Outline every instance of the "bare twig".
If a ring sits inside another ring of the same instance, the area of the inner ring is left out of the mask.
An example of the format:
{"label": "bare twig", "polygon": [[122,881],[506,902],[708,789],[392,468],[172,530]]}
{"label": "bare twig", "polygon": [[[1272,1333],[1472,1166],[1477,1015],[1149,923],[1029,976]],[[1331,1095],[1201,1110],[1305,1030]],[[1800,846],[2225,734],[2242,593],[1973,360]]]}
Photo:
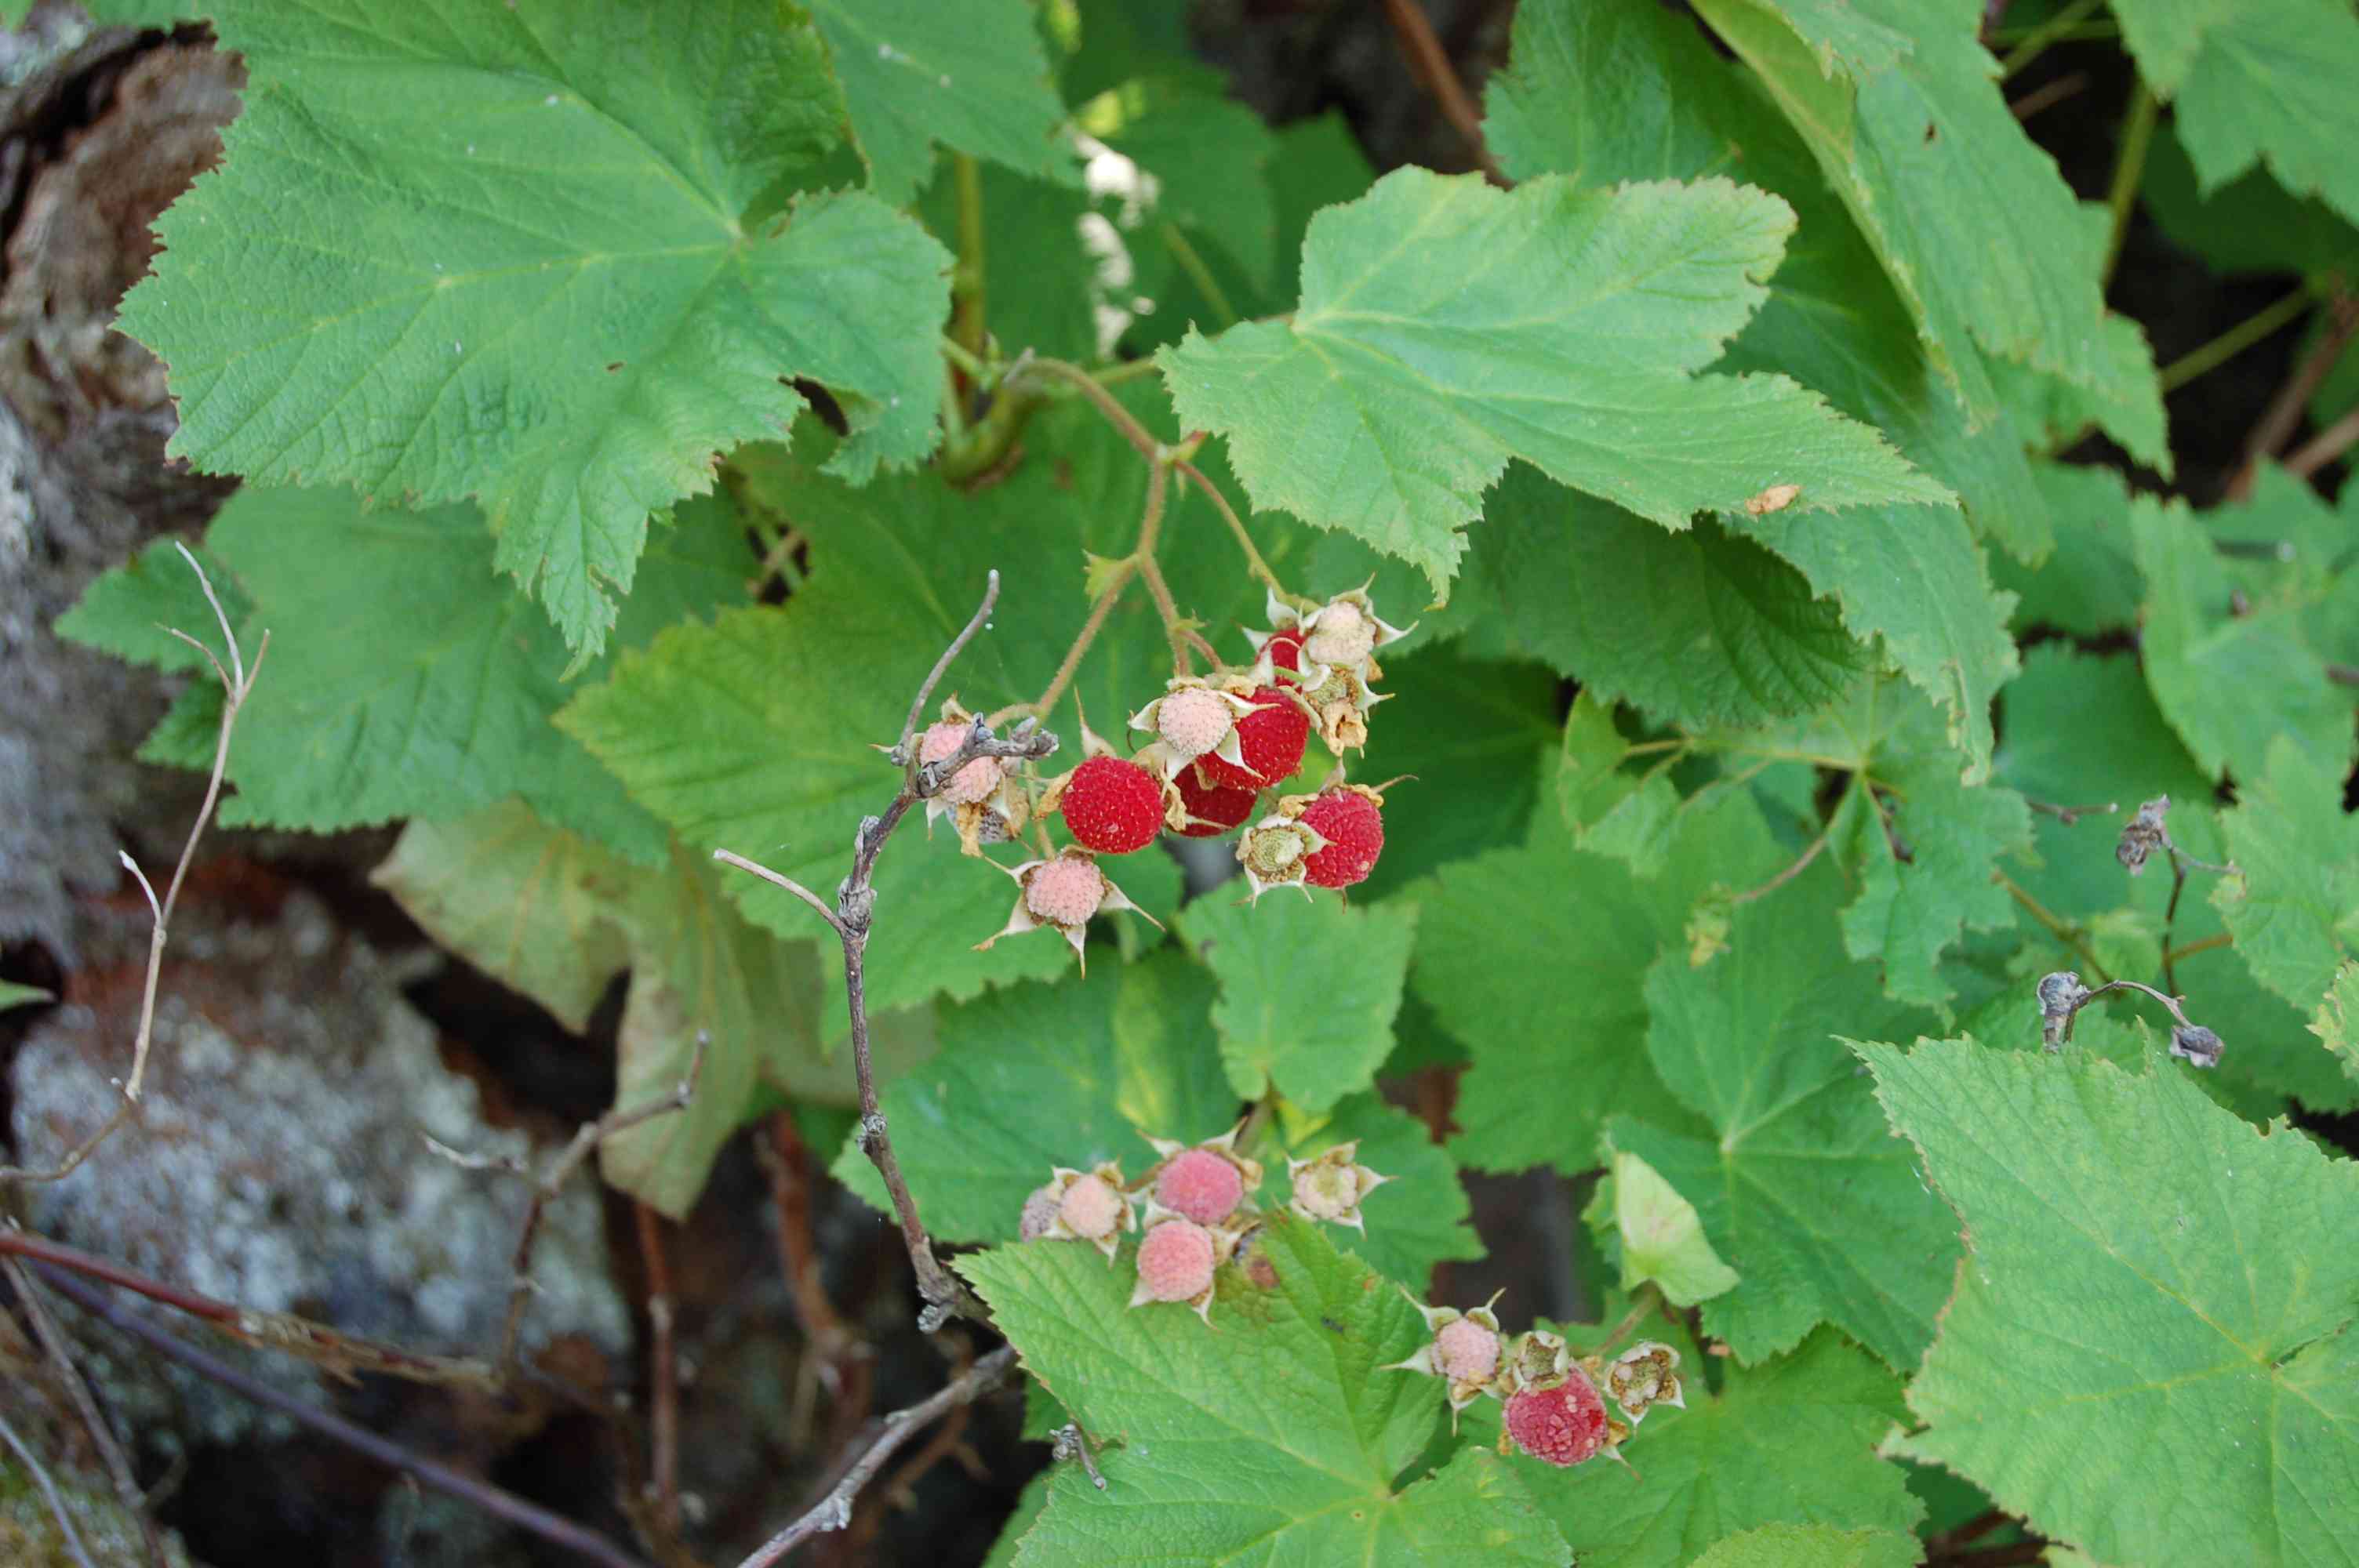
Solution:
{"label": "bare twig", "polygon": [[1511,184],[1489,151],[1484,136],[1481,115],[1428,20],[1415,0],[1385,0],[1386,13],[1408,64],[1419,81],[1467,146],[1473,159],[1492,183],[1503,187]]}
{"label": "bare twig", "polygon": [[643,1201],[634,1204],[636,1234],[648,1284],[646,1303],[650,1324],[652,1405],[650,1420],[652,1487],[656,1518],[667,1532],[676,1534],[680,1521],[678,1488],[678,1373],[673,1334],[673,1300],[670,1273],[663,1244],[660,1215]]}
{"label": "bare twig", "polygon": [[[995,569],[975,614],[937,661],[914,701],[893,757],[904,771],[901,787],[882,815],[864,818],[855,832],[853,869],[839,886],[832,923],[842,944],[846,977],[846,994],[861,1112],[859,1141],[885,1183],[925,1303],[919,1325],[929,1333],[952,1316],[984,1316],[971,1292],[937,1257],[897,1162],[875,1088],[865,995],[864,954],[875,903],[873,877],[882,849],[911,806],[939,794],[950,778],[974,758],[1036,759],[1052,754],[1059,747],[1056,736],[1026,720],[1003,739],[977,717],[960,747],[949,756],[920,764],[912,742],[918,716],[953,659],[984,623],[996,600],[1000,580]],[[723,850],[716,856],[761,875],[763,869]]]}
{"label": "bare twig", "polygon": [[1052,1462],[1079,1462],[1096,1490],[1105,1491],[1107,1484],[1096,1462],[1093,1441],[1078,1422],[1070,1422],[1053,1434]]}
{"label": "bare twig", "polygon": [[333,1328],[293,1314],[242,1308],[150,1277],[116,1262],[38,1236],[0,1227],[0,1253],[22,1256],[132,1291],[186,1314],[251,1346],[283,1352],[314,1363],[348,1381],[356,1372],[372,1372],[427,1384],[496,1390],[502,1384],[495,1368],[480,1359],[431,1356],[344,1335]]}
{"label": "bare twig", "polygon": [[2071,827],[2082,816],[2117,814],[2120,808],[2117,802],[2074,806],[2067,806],[2025,797],[2024,803],[2030,810],[2056,816],[2066,827]]}
{"label": "bare twig", "polygon": [[2085,71],[2075,71],[2052,81],[2008,103],[2009,111],[2018,122],[2026,121],[2042,111],[2073,96],[2088,88],[2092,80]]}
{"label": "bare twig", "polygon": [[[152,1568],[167,1568],[163,1544],[125,1449],[71,1359],[66,1338],[43,1303],[30,1269],[13,1256],[0,1260],[0,1263],[37,1337],[42,1344],[106,1467],[121,1505],[139,1527]],[[60,1283],[58,1287],[71,1299],[79,1299]],[[45,1268],[44,1276],[57,1281]]]}
{"label": "bare twig", "polygon": [[2359,408],[2354,408],[2286,457],[2282,465],[2288,473],[2305,480],[2342,456],[2355,443],[2359,443]]}
{"label": "bare twig", "polygon": [[812,1537],[848,1527],[853,1500],[884,1465],[920,1429],[955,1407],[968,1404],[1003,1381],[1016,1363],[1014,1346],[1004,1346],[979,1359],[974,1366],[924,1401],[884,1417],[877,1432],[818,1502],[744,1561],[739,1568],[768,1568]]}
{"label": "bare twig", "polygon": [[213,610],[225,640],[232,665],[225,671],[217,657],[197,639],[167,628],[202,652],[224,687],[224,698],[214,758],[204,795],[165,894],[159,901],[149,881],[127,852],[118,850],[119,860],[136,881],[151,908],[152,929],[132,1067],[116,1110],[54,1168],[41,1172],[0,1166],[0,1182],[51,1183],[69,1175],[137,1110],[152,1046],[155,1006],[169,921],[203,832],[212,818],[224,778],[234,723],[258,676],[268,648],[268,633],[263,634],[251,667],[245,663],[233,628],[206,573],[187,547],[177,544]]}
{"label": "bare twig", "polygon": [[841,931],[834,911],[806,887],[777,871],[725,849],[718,849],[712,854],[715,860],[749,872],[785,890],[810,906],[832,926]]}
{"label": "bare twig", "polygon": [[2310,398],[2333,368],[2359,328],[2359,296],[2338,294],[2327,302],[2327,322],[2319,341],[2276,395],[2246,439],[2242,462],[2226,489],[2225,499],[2234,502],[2249,498],[2261,464],[2278,452],[2292,435]]}
{"label": "bare twig", "polygon": [[2226,931],[2221,931],[2167,952],[2165,957],[2166,973],[2178,961],[2208,951],[2232,946],[2234,940],[2234,935]]}
{"label": "bare twig", "polygon": [[[524,1313],[534,1288],[530,1271],[532,1257],[547,1207],[590,1153],[607,1140],[659,1117],[679,1112],[691,1102],[709,1044],[709,1033],[700,1029],[686,1076],[661,1097],[631,1109],[617,1108],[582,1127],[535,1183],[512,1260],[513,1280],[497,1365],[503,1381],[517,1373],[517,1352]],[[522,1162],[502,1162],[451,1150],[429,1137],[426,1141],[434,1151],[470,1169],[503,1169],[520,1175],[529,1174]]]}
{"label": "bare twig", "polygon": [[31,1449],[7,1422],[4,1417],[0,1417],[0,1437],[26,1468],[43,1496],[58,1526],[61,1539],[79,1568],[94,1568],[71,1515],[66,1509],[50,1476]]}
{"label": "bare twig", "polygon": [[37,1264],[46,1281],[90,1314],[240,1396],[284,1414],[302,1425],[416,1480],[424,1487],[468,1503],[538,1537],[610,1568],[645,1568],[636,1559],[583,1527],[492,1485],[412,1453],[360,1426],[271,1387],[109,1302],[96,1291],[58,1270]]}

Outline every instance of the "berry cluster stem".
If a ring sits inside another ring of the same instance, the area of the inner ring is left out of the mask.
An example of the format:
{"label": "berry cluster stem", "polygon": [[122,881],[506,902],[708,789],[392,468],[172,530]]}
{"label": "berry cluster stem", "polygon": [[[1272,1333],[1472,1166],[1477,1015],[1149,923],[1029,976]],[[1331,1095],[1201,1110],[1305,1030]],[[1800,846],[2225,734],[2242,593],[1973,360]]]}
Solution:
{"label": "berry cluster stem", "polygon": [[954,1316],[988,1321],[983,1306],[938,1257],[897,1160],[875,1083],[864,984],[864,953],[874,917],[874,871],[883,848],[912,806],[937,794],[967,763],[980,757],[1030,760],[1050,755],[1059,748],[1056,736],[1027,721],[1003,739],[979,719],[953,754],[921,763],[916,738],[919,717],[951,663],[985,623],[999,594],[999,576],[994,569],[975,613],[940,655],[919,689],[892,756],[903,770],[901,787],[881,815],[864,818],[855,834],[853,869],[839,886],[833,907],[793,880],[726,849],[715,851],[714,858],[784,888],[820,913],[840,938],[845,968],[847,1002],[861,1115],[859,1141],[887,1189],[926,1306],[919,1325],[929,1333]]}

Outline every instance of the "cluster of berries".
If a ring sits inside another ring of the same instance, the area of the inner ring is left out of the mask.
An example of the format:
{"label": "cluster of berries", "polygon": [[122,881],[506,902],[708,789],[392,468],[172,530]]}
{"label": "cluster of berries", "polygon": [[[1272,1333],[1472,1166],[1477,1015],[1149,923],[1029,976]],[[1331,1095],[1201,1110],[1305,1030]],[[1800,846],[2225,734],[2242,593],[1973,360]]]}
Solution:
{"label": "cluster of berries", "polygon": [[[1058,930],[1080,955],[1087,922],[1101,912],[1137,910],[1097,865],[1097,858],[1140,851],[1165,831],[1210,838],[1244,827],[1235,851],[1256,899],[1271,887],[1345,888],[1366,880],[1384,844],[1382,791],[1343,781],[1340,766],[1316,794],[1285,795],[1250,825],[1266,795],[1299,773],[1313,730],[1337,757],[1365,745],[1368,712],[1384,698],[1369,684],[1382,676],[1374,653],[1407,633],[1382,622],[1364,589],[1344,592],[1307,611],[1270,594],[1270,630],[1246,633],[1256,655],[1250,668],[1178,677],[1128,720],[1149,739],[1127,758],[1083,727],[1082,762],[1032,800],[1015,764],[982,757],[962,767],[929,804],[929,820],[951,817],[967,853],[1015,838],[1035,816],[1060,815],[1075,844],[1010,869],[1019,892],[1007,925],[984,943],[1045,927]],[[919,741],[919,762],[937,762],[957,754],[973,718],[952,699]]]}
{"label": "cluster of berries", "polygon": [[[1056,1167],[1050,1181],[1027,1196],[1018,1231],[1023,1240],[1061,1239],[1089,1241],[1113,1261],[1121,1234],[1145,1228],[1136,1254],[1136,1283],[1129,1305],[1183,1302],[1208,1321],[1216,1272],[1259,1226],[1263,1216],[1252,1198],[1263,1182],[1263,1166],[1234,1150],[1240,1128],[1192,1146],[1149,1138],[1161,1161],[1136,1184],[1125,1184],[1117,1162],[1087,1172]],[[1357,1143],[1339,1144],[1309,1160],[1288,1160],[1289,1211],[1304,1218],[1364,1228],[1359,1203],[1388,1179],[1357,1163]]]}
{"label": "cluster of berries", "polygon": [[[1384,1369],[1409,1370],[1445,1379],[1454,1424],[1457,1413],[1487,1393],[1505,1404],[1501,1453],[1516,1449],[1560,1468],[1581,1464],[1602,1454],[1620,1461],[1619,1447],[1657,1403],[1684,1408],[1677,1350],[1658,1342],[1639,1342],[1609,1362],[1596,1356],[1574,1357],[1562,1336],[1537,1329],[1506,1340],[1489,1303],[1468,1311],[1415,1303],[1434,1337],[1408,1359]],[[1626,1422],[1607,1413],[1609,1396],[1628,1419]]]}

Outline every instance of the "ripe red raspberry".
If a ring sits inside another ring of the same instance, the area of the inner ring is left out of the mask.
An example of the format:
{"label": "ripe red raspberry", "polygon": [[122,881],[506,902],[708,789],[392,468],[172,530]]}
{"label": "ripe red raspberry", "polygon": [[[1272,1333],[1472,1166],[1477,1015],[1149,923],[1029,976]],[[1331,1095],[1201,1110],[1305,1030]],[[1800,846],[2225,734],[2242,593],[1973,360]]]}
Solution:
{"label": "ripe red raspberry", "polygon": [[1554,1465],[1568,1467],[1593,1458],[1607,1444],[1607,1415],[1601,1397],[1586,1377],[1576,1370],[1560,1384],[1519,1391],[1507,1400],[1505,1410],[1506,1434],[1527,1454]]}
{"label": "ripe red raspberry", "polygon": [[1244,1180],[1234,1162],[1208,1149],[1195,1148],[1182,1152],[1166,1163],[1157,1179],[1154,1195],[1161,1206],[1197,1224],[1214,1225],[1230,1217],[1245,1198]]}
{"label": "ripe red raspberry", "polygon": [[1192,820],[1180,830],[1185,837],[1212,837],[1229,831],[1241,825],[1253,812],[1257,792],[1204,779],[1201,767],[1183,767],[1174,778],[1184,809]]}
{"label": "ripe red raspberry", "polygon": [[1212,782],[1237,788],[1256,790],[1277,784],[1299,770],[1310,727],[1310,717],[1277,687],[1265,686],[1255,689],[1249,700],[1259,706],[1257,710],[1241,717],[1235,725],[1239,749],[1245,765],[1241,767],[1208,752],[1198,759],[1198,765]]}
{"label": "ripe red raspberry", "polygon": [[1343,888],[1365,881],[1383,851],[1384,830],[1379,802],[1354,786],[1322,791],[1300,814],[1299,820],[1328,840],[1326,846],[1303,860],[1307,880],[1318,887]]}
{"label": "ripe red raspberry", "polygon": [[1161,786],[1155,777],[1133,762],[1111,756],[1095,756],[1082,762],[1064,784],[1059,806],[1071,837],[1087,849],[1104,854],[1127,854],[1152,843],[1163,827],[1164,803]]}
{"label": "ripe red raspberry", "polygon": [[1299,633],[1290,628],[1271,633],[1261,645],[1260,652],[1267,656],[1275,668],[1299,672],[1304,640]]}

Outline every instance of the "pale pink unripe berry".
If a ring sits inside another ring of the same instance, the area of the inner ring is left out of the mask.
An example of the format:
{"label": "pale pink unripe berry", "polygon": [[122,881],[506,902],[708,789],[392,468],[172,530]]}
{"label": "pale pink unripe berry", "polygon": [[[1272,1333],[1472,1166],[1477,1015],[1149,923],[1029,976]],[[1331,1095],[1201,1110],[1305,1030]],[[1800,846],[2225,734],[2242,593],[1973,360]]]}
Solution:
{"label": "pale pink unripe berry", "polygon": [[1168,1162],[1158,1176],[1155,1192],[1158,1204],[1187,1219],[1204,1225],[1218,1224],[1234,1213],[1245,1196],[1243,1177],[1234,1163],[1208,1150],[1198,1148],[1184,1151]]}
{"label": "pale pink unripe berry", "polygon": [[[977,804],[990,796],[1002,780],[1002,763],[995,758],[979,757],[962,766],[945,784],[935,798],[951,806]],[[928,727],[919,742],[919,762],[936,762],[955,754],[965,741],[972,727],[968,723],[947,720]]]}
{"label": "pale pink unripe berry", "polygon": [[1126,1206],[1125,1200],[1113,1186],[1096,1174],[1084,1174],[1066,1187],[1058,1212],[1065,1226],[1079,1237],[1093,1240],[1111,1236],[1120,1225]]}
{"label": "pale pink unripe berry", "polygon": [[1437,1373],[1452,1382],[1479,1383],[1488,1380],[1497,1368],[1500,1352],[1499,1335],[1471,1318],[1462,1317],[1443,1325],[1436,1336],[1432,1358]]}
{"label": "pale pink unripe berry", "polygon": [[1214,751],[1229,734],[1235,724],[1233,709],[1219,695],[1208,689],[1190,687],[1169,693],[1158,704],[1156,718],[1158,733],[1179,759],[1191,759]]}
{"label": "pale pink unripe berry", "polygon": [[1354,667],[1370,655],[1375,646],[1375,628],[1356,605],[1346,600],[1338,600],[1325,606],[1318,614],[1317,623],[1304,644],[1304,651],[1317,663]]}
{"label": "pale pink unripe berry", "polygon": [[1186,1219],[1172,1219],[1152,1226],[1142,1239],[1137,1255],[1139,1292],[1145,1299],[1158,1302],[1187,1302],[1202,1294],[1211,1287],[1216,1259],[1214,1237],[1202,1227]]}
{"label": "pale pink unripe berry", "polygon": [[1068,928],[1082,926],[1097,912],[1106,889],[1103,873],[1087,859],[1062,858],[1039,864],[1025,881],[1023,895],[1026,907],[1036,919]]}

